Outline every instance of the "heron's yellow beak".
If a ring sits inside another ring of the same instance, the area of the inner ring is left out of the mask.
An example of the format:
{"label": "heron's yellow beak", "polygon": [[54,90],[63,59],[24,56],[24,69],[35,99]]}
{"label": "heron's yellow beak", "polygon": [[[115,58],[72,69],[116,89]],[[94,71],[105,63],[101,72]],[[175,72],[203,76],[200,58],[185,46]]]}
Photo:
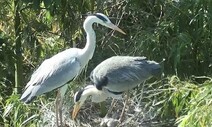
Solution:
{"label": "heron's yellow beak", "polygon": [[72,119],[75,119],[81,107],[80,103],[78,101],[74,106],[74,108],[72,114]]}
{"label": "heron's yellow beak", "polygon": [[117,26],[112,23],[108,23],[107,25],[112,29],[117,31],[123,34],[127,34]]}

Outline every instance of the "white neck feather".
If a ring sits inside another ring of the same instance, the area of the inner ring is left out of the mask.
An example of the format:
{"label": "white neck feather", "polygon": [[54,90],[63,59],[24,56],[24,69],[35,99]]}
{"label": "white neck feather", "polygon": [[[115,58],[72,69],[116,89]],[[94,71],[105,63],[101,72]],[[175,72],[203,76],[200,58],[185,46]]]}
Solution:
{"label": "white neck feather", "polygon": [[96,18],[94,16],[90,16],[89,18],[88,16],[84,22],[83,26],[85,30],[86,34],[86,43],[85,47],[82,49],[81,56],[82,54],[82,59],[80,60],[84,61],[81,63],[87,63],[92,57],[95,50],[96,42],[96,35],[92,27],[93,23],[94,23]]}

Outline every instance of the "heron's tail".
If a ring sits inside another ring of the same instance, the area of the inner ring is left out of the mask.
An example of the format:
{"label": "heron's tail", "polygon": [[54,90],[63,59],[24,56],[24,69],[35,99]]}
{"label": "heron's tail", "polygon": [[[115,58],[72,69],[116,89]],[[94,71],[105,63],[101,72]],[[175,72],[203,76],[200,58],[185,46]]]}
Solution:
{"label": "heron's tail", "polygon": [[161,77],[162,73],[162,69],[160,64],[154,61],[148,61],[150,65],[149,68],[151,71],[150,71],[152,76],[157,77]]}
{"label": "heron's tail", "polygon": [[158,64],[159,65],[155,65],[155,67],[152,71],[152,75],[156,77],[161,77],[162,73],[162,70],[160,65]]}

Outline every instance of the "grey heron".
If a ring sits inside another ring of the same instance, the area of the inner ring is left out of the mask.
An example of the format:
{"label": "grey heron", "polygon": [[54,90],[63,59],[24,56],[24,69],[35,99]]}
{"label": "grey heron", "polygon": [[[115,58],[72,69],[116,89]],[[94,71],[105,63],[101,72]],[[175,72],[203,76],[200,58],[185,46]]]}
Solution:
{"label": "grey heron", "polygon": [[51,91],[55,89],[60,88],[58,95],[56,99],[56,112],[57,126],[58,124],[58,114],[59,112],[60,124],[62,124],[62,109],[61,111],[62,104],[62,100],[66,91],[68,86],[67,83],[68,82],[72,80],[77,76],[79,75],[82,70],[86,65],[92,57],[95,49],[96,43],[96,36],[94,31],[92,27],[93,23],[97,23],[117,31],[123,34],[126,34],[122,30],[112,23],[107,16],[101,13],[97,13],[95,14],[91,14],[86,18],[84,22],[83,27],[86,33],[86,44],[84,48],[83,49],[75,48],[70,48],[57,54],[50,58],[43,61],[43,62],[38,68],[32,75],[30,80],[27,84],[25,88],[25,90],[20,99],[21,100],[26,103],[30,103],[35,97],[40,95]]}
{"label": "grey heron", "polygon": [[[89,85],[83,89],[82,89],[75,93],[74,100],[75,103],[72,115],[72,118],[75,119],[80,108],[83,104],[88,96],[91,96],[92,100],[92,102],[101,102],[105,100],[106,98],[111,97],[116,99],[120,98],[122,93],[131,89],[135,87],[143,82],[153,76],[157,76],[157,77],[161,75],[161,68],[160,64],[154,61],[147,60],[145,57],[120,56],[115,56],[105,60],[95,67],[95,69],[91,72],[90,76],[91,84],[93,84],[94,85]],[[126,103],[125,101],[124,107],[122,111],[122,113],[120,117],[120,121],[121,121]]]}

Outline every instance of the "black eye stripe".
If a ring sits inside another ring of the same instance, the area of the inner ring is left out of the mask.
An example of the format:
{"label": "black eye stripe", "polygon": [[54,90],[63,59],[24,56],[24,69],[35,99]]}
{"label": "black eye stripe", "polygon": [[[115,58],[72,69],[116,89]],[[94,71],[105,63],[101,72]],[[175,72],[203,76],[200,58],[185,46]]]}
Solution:
{"label": "black eye stripe", "polygon": [[82,90],[79,90],[76,96],[75,101],[76,102],[78,102],[79,101],[84,90],[85,89],[80,89]]}
{"label": "black eye stripe", "polygon": [[74,99],[75,102],[77,102],[81,99],[82,93],[86,90],[90,88],[88,87],[89,88],[84,88],[79,90],[77,93],[75,98]]}
{"label": "black eye stripe", "polygon": [[98,14],[95,14],[93,15],[100,19],[104,22],[107,22],[108,20],[102,16]]}

